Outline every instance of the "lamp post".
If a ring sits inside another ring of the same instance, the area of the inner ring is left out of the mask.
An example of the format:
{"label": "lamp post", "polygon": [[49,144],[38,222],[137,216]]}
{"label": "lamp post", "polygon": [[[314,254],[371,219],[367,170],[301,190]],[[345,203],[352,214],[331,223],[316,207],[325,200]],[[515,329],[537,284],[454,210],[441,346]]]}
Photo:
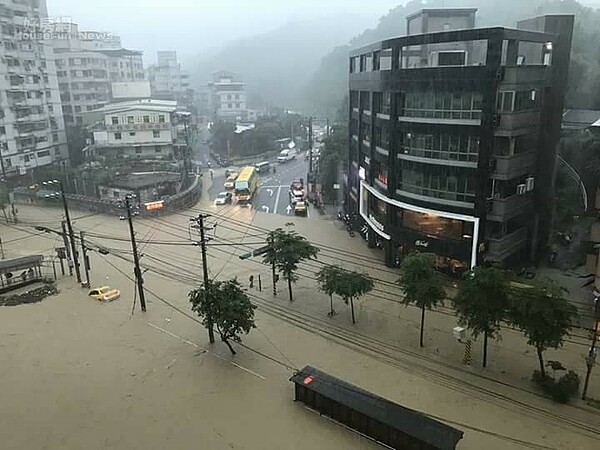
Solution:
{"label": "lamp post", "polygon": [[[74,234],[71,221],[67,202],[62,181],[54,179],[56,180],[44,181],[41,185],[48,186],[54,186],[58,185],[60,191],[59,193],[61,197],[63,205],[66,220],[70,243],[72,257],[77,280],[78,283],[81,283],[81,278],[78,259]],[[50,194],[48,197],[52,197]]]}

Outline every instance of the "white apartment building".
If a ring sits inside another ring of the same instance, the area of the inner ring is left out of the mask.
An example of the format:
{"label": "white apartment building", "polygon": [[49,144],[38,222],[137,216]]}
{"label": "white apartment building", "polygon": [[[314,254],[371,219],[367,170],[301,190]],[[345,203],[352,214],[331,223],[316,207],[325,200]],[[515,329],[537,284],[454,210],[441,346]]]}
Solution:
{"label": "white apartment building", "polygon": [[214,115],[216,120],[235,122],[247,120],[247,96],[245,88],[245,83],[237,80],[234,74],[229,72],[217,72],[213,74],[213,80],[209,85],[212,92],[212,103]]}
{"label": "white apartment building", "polygon": [[57,77],[51,46],[42,37],[32,32],[45,13],[44,4],[36,0],[0,1],[0,164],[3,176],[9,177],[24,174],[33,169],[69,159]]}
{"label": "white apartment building", "polygon": [[141,100],[122,102],[110,104],[95,112],[103,115],[103,124],[102,129],[94,132],[93,156],[102,156],[112,159],[173,159],[177,136],[176,128],[173,122],[173,114],[176,109],[176,102],[172,101],[146,99]]}
{"label": "white apartment building", "polygon": [[157,51],[157,58],[158,64],[148,67],[148,78],[151,84],[152,93],[152,97],[162,99],[175,100],[181,103],[189,104],[193,101],[190,87],[189,76],[181,67],[177,60],[177,55],[175,51]]}
{"label": "white apartment building", "polygon": [[64,116],[67,125],[74,125],[81,124],[85,113],[102,107],[110,101],[111,93],[111,82],[124,82],[140,80],[144,79],[142,52],[129,50],[120,48],[120,38],[109,33],[90,31],[79,32],[77,24],[70,23],[70,33],[55,33],[56,38],[51,41],[54,51]]}

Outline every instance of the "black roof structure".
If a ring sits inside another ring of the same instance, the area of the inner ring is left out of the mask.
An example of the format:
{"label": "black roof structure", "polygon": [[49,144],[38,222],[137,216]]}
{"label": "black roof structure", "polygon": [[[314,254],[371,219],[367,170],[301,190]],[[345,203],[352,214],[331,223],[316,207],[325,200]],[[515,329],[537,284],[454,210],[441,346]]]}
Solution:
{"label": "black roof structure", "polygon": [[426,416],[422,413],[399,405],[337,378],[310,366],[306,366],[300,371],[293,375],[291,381],[347,407],[359,412],[401,432],[416,438],[436,448],[443,450],[454,450],[458,442],[463,436],[463,432]]}
{"label": "black roof structure", "polygon": [[26,269],[37,266],[41,266],[43,259],[43,255],[32,255],[5,260],[0,260],[0,274],[3,274],[19,270]]}

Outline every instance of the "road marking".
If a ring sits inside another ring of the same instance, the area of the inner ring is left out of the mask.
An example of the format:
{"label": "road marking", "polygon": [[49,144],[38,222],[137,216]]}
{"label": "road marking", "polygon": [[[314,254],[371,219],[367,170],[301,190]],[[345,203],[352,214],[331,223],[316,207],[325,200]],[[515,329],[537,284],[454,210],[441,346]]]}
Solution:
{"label": "road marking", "polygon": [[273,189],[267,188],[269,189],[266,189],[269,194],[270,197],[274,196],[273,195]]}
{"label": "road marking", "polygon": [[281,187],[280,185],[261,185],[260,188],[263,189],[271,188],[273,189]]}
{"label": "road marking", "polygon": [[281,191],[282,186],[279,186],[278,188],[276,197],[274,207],[273,213],[276,214],[277,212],[278,205],[280,197]]}
{"label": "road marking", "polygon": [[291,205],[288,204],[288,206],[286,208],[287,215],[289,215],[292,209]]}
{"label": "road marking", "polygon": [[310,218],[310,216],[309,209],[310,209],[308,205],[306,205],[306,217],[309,218]]}
{"label": "road marking", "polygon": [[264,205],[260,208],[263,208],[261,209],[267,213],[269,213],[269,207],[265,205]]}
{"label": "road marking", "polygon": [[[229,360],[211,351],[206,349],[202,349],[202,353],[208,353],[216,357],[225,361],[234,366],[263,380],[267,378],[249,369],[244,367],[237,363]],[[148,325],[172,337],[190,345],[196,348],[200,347],[199,345],[184,338],[149,322],[147,322]],[[174,359],[170,365],[175,361]]]}

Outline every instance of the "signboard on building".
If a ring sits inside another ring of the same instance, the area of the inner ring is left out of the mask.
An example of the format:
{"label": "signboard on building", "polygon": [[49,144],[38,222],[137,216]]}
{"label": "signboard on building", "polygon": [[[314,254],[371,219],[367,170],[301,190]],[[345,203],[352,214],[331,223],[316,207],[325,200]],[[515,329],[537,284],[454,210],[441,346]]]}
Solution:
{"label": "signboard on building", "polygon": [[162,199],[161,201],[149,202],[144,204],[145,207],[147,211],[155,211],[164,208],[164,202]]}

